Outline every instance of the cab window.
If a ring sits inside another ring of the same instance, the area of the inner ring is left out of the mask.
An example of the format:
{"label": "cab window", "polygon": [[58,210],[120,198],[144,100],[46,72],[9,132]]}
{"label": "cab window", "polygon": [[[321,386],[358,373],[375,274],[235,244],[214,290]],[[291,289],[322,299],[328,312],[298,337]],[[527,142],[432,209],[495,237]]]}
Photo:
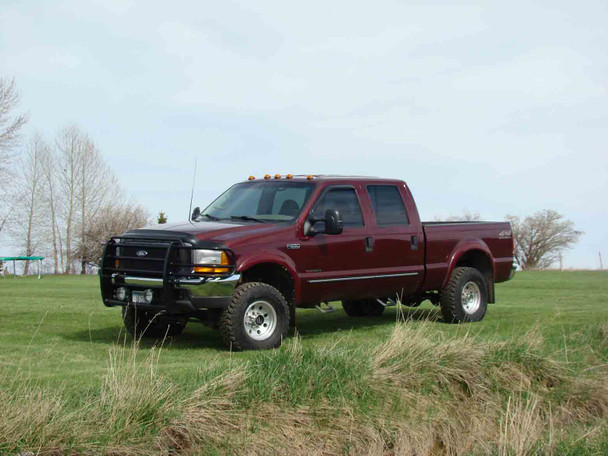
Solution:
{"label": "cab window", "polygon": [[334,188],[325,192],[317,204],[312,214],[314,217],[323,218],[326,210],[333,209],[340,211],[344,227],[360,227],[364,225],[362,212],[355,189],[351,188]]}
{"label": "cab window", "polygon": [[376,223],[378,226],[405,225],[409,224],[406,209],[397,186],[391,185],[368,185],[367,189],[372,205]]}

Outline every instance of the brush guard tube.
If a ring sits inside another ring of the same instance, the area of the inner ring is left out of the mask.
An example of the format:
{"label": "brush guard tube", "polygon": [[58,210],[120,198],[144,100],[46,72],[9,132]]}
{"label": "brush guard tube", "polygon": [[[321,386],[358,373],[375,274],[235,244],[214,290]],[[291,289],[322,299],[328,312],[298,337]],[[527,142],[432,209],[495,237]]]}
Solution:
{"label": "brush guard tube", "polygon": [[[122,236],[113,238],[105,245],[99,272],[102,299],[105,306],[110,307],[131,305],[144,310],[151,310],[168,314],[194,314],[203,309],[223,309],[229,305],[234,290],[240,282],[240,275],[235,273],[235,264],[221,266],[229,269],[230,273],[211,276],[196,275],[191,272],[192,267],[201,265],[191,263],[191,255],[188,250],[208,248],[190,244],[177,239],[153,239],[137,237]],[[132,293],[152,289],[154,298],[151,303],[133,302]],[[151,258],[139,258],[133,254],[121,255],[120,248],[125,250],[144,249],[154,252]],[[115,290],[123,286],[127,291],[125,299],[120,301],[115,295]],[[127,262],[127,267],[119,266],[122,261]],[[214,249],[227,251],[219,245]]]}

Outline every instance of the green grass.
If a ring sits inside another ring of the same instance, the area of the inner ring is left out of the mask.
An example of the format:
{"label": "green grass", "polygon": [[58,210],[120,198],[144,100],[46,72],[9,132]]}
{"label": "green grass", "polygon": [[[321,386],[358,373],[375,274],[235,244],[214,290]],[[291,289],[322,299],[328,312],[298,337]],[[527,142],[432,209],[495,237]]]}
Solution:
{"label": "green grass", "polygon": [[[62,385],[71,389],[96,385],[98,378],[107,368],[108,349],[115,344],[123,344],[125,337],[119,309],[105,307],[101,304],[97,276],[48,277],[38,280],[34,278],[0,280],[0,362],[3,367],[26,367],[34,378],[54,386]],[[481,337],[503,340],[521,336],[535,326],[539,326],[546,340],[545,351],[572,361],[582,360],[588,355],[579,349],[587,345],[590,328],[608,320],[608,272],[527,272],[519,273],[514,280],[497,286],[497,303],[490,306],[485,319],[479,323],[468,325],[448,325],[439,321],[433,325],[436,331],[455,336],[471,331]],[[299,309],[297,313],[298,332],[305,347],[324,346],[336,344],[351,346],[378,343],[390,335],[396,319],[395,308],[389,308],[381,318],[353,319],[346,317],[338,304],[334,304],[338,311],[324,315],[315,310]],[[236,363],[260,357],[256,352],[227,353],[216,332],[199,324],[189,324],[184,333],[164,347],[165,354],[160,361],[161,372],[186,385],[197,380],[196,369],[213,359]],[[422,322],[440,320],[439,309],[427,303],[416,309],[406,309],[405,314],[413,320],[409,325],[417,325]],[[153,343],[145,340],[142,345],[148,349]]]}
{"label": "green grass", "polygon": [[[382,442],[397,446],[400,440],[391,423],[379,424],[394,414],[420,421],[421,408],[412,404],[423,404],[429,426],[446,413],[456,417],[463,392],[493,403],[498,411],[517,397],[518,413],[545,416],[566,404],[579,415],[569,423],[573,434],[563,434],[558,443],[547,443],[547,429],[538,430],[544,444],[526,449],[544,454],[591,454],[607,449],[604,411],[591,412],[595,386],[576,386],[591,375],[606,379],[608,359],[608,273],[587,271],[520,272],[513,281],[497,285],[497,304],[491,305],[482,323],[451,326],[440,321],[439,309],[425,302],[420,308],[402,310],[408,320],[397,348],[390,345],[395,338],[397,310],[390,307],[381,318],[349,319],[336,303],[337,312],[326,314],[300,308],[297,314],[298,338],[290,340],[280,351],[231,353],[224,348],[217,333],[199,324],[189,324],[183,334],[161,346],[146,340],[135,350],[123,329],[119,309],[108,309],[101,304],[97,277],[8,278],[0,281],[0,389],[22,407],[29,390],[63,404],[55,416],[65,416],[90,405],[101,420],[112,418],[111,430],[68,441],[46,441],[38,436],[41,446],[55,444],[62,448],[94,446],[95,451],[142,452],[140,445],[158,438],[179,418],[200,387],[217,388],[223,402],[215,407],[260,414],[260,404],[278,406],[282,413],[295,413],[303,407],[313,429],[331,428],[333,414],[340,416],[347,410],[372,429],[384,426]],[[132,402],[139,412],[116,412],[134,398],[116,399],[117,390],[129,391],[134,382],[154,383],[145,402]],[[193,442],[205,441],[208,454],[230,452],[231,443],[205,436],[187,434]],[[273,420],[258,417],[250,429],[239,421],[239,435],[245,440]],[[529,386],[520,391],[505,375],[508,366],[526,377]],[[385,393],[393,382],[401,382],[412,396]],[[237,391],[220,383],[223,374],[236,376]],[[487,448],[487,453],[520,454],[517,450],[503,453],[498,439]],[[379,359],[383,350],[390,350],[390,360],[383,364]],[[355,451],[343,442],[336,444],[344,454]],[[132,421],[140,427],[119,437]],[[521,402],[532,396],[540,405]],[[172,397],[180,398],[180,407],[170,401]],[[380,392],[375,379],[386,384]],[[220,436],[223,423],[214,423]],[[495,418],[498,433],[502,418]],[[23,435],[23,445],[33,440]],[[250,453],[265,454],[263,448]],[[130,365],[134,370],[123,374]],[[148,379],[146,368],[153,371]]]}

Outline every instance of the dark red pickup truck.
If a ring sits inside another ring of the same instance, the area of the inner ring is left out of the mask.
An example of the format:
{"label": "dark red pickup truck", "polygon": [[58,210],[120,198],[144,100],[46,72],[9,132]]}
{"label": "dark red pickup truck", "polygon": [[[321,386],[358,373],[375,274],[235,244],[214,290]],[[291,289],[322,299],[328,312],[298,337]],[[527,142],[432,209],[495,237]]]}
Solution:
{"label": "dark red pickup truck", "polygon": [[386,306],[398,301],[407,306],[415,306],[427,299],[440,306],[444,318],[451,322],[479,321],[484,317],[488,303],[495,302],[494,284],[508,280],[512,274],[513,242],[510,224],[505,222],[421,222],[413,197],[404,181],[364,177],[267,175],[262,179],[250,179],[232,186],[203,211],[196,207],[189,222],[160,225],[131,231],[109,240],[105,248],[100,271],[102,299],[106,306],[122,306],[124,323],[129,333],[160,337],[179,334],[191,318],[218,328],[225,343],[235,350],[278,347],[295,320],[295,307],[314,307],[330,301],[341,301],[345,312],[352,317],[380,315]]}

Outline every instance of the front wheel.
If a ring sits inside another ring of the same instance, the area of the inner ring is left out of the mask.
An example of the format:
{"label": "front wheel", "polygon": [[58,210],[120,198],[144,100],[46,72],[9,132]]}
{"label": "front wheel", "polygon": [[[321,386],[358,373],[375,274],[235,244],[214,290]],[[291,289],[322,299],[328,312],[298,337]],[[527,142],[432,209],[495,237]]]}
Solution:
{"label": "front wheel", "polygon": [[440,293],[440,304],[443,317],[446,321],[455,323],[460,322],[475,322],[483,319],[487,309],[487,289],[485,280],[481,272],[474,268],[466,267],[459,267],[454,269],[448,284]]}
{"label": "front wheel", "polygon": [[275,288],[270,285],[259,282],[250,282],[239,286],[235,290],[230,304],[222,313],[219,320],[219,331],[224,343],[234,351],[268,349],[280,346],[288,331],[290,318],[289,307],[283,295]]}

